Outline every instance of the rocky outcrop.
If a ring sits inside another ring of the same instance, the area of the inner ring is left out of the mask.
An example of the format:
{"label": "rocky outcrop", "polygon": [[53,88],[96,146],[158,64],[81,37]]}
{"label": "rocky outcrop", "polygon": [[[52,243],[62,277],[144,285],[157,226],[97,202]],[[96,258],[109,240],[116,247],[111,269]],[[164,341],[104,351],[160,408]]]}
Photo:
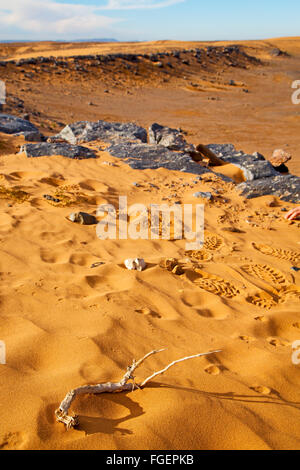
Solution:
{"label": "rocky outcrop", "polygon": [[149,144],[137,144],[128,142],[110,146],[107,150],[111,155],[123,159],[131,168],[143,170],[148,168],[153,169],[162,168],[166,168],[171,170],[175,170],[198,175],[211,172],[211,170],[193,161],[191,157],[187,153],[181,152],[174,152],[161,145]]}
{"label": "rocky outcrop", "polygon": [[91,150],[85,147],[72,145],[65,143],[42,143],[38,144],[26,144],[21,147],[20,153],[24,153],[28,158],[35,157],[49,156],[60,155],[68,158],[75,159],[83,159],[96,158],[96,154]]}
{"label": "rocky outcrop", "polygon": [[62,139],[74,145],[83,142],[89,142],[99,140],[110,143],[124,141],[130,141],[146,143],[147,141],[147,133],[145,129],[133,123],[111,123],[100,120],[96,122],[82,121],[68,125],[58,134],[53,139]]}
{"label": "rocky outcrop", "polygon": [[257,153],[251,155],[236,151],[235,147],[231,144],[223,145],[211,144],[207,146],[209,150],[213,151],[220,159],[227,163],[230,163],[235,165],[242,170],[246,181],[253,181],[253,180],[275,176],[278,174],[273,167],[261,154]]}
{"label": "rocky outcrop", "polygon": [[[283,200],[298,203],[300,200],[300,178],[296,176],[288,174],[283,175],[278,172],[271,163],[264,158],[264,156],[256,152],[252,155],[245,154],[241,151],[237,151],[233,145],[229,144],[222,145],[216,144],[211,144],[206,146],[220,158],[227,163],[232,163],[243,170],[246,182],[237,185],[237,190],[241,192],[247,199],[268,195],[278,196]],[[288,158],[288,155],[282,156],[281,157]],[[282,162],[279,158],[278,163]]]}
{"label": "rocky outcrop", "polygon": [[266,195],[272,195],[277,196],[281,199],[285,201],[296,203],[300,203],[300,178],[296,176],[292,175],[282,175],[278,174],[277,176],[273,177],[258,179],[254,181],[237,185],[237,190],[241,192],[242,195],[249,199]]}
{"label": "rocky outcrop", "polygon": [[16,116],[0,113],[0,132],[7,134],[15,135],[16,136],[23,135],[27,141],[43,141],[44,137],[43,136],[34,125],[27,120],[22,119]]}

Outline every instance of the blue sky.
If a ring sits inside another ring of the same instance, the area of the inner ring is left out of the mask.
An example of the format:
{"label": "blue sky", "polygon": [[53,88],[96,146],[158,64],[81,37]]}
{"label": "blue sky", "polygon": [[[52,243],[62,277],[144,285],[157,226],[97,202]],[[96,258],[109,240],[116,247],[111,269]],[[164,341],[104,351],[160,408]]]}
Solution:
{"label": "blue sky", "polygon": [[32,39],[36,40],[51,39],[81,39],[110,37],[122,40],[152,40],[167,39],[190,40],[255,39],[285,36],[300,36],[300,2],[295,0],[254,0],[250,1],[236,0],[79,0],[8,0],[0,0],[0,39]]}

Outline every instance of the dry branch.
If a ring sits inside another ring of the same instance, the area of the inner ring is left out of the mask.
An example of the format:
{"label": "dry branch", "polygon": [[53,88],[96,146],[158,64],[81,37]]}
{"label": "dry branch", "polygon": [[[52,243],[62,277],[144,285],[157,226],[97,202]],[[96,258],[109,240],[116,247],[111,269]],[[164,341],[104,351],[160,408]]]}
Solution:
{"label": "dry branch", "polygon": [[[84,386],[71,390],[65,397],[56,411],[55,414],[57,421],[64,423],[68,429],[69,429],[78,425],[78,417],[74,415],[75,416],[68,415],[68,412],[72,403],[77,395],[88,394],[93,394],[110,393],[126,391],[132,391],[138,388],[142,388],[153,378],[164,373],[171,367],[178,363],[191,359],[216,353],[221,352],[220,350],[197,354],[192,356],[185,357],[181,359],[174,361],[161,370],[152,374],[139,384],[135,384],[133,372],[149,357],[165,350],[163,349],[151,351],[138,361],[133,360],[132,365],[128,367],[126,372],[120,382],[112,383],[110,382]],[[132,384],[127,382],[132,379]]]}

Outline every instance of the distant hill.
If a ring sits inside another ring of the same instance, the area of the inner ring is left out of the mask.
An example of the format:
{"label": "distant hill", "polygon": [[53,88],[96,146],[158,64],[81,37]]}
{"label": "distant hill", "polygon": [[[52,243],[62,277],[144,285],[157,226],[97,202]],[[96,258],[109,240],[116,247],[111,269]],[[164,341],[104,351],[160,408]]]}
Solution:
{"label": "distant hill", "polygon": [[0,38],[0,43],[4,43],[2,44],[9,43],[22,43],[43,42],[56,42],[61,43],[65,42],[66,43],[71,42],[71,43],[92,42],[120,42],[116,39],[112,38],[92,38],[90,39],[84,39],[68,40],[70,41],[64,40],[46,40],[42,41],[34,40],[27,39],[29,40],[22,40],[18,39],[12,40],[1,40]]}

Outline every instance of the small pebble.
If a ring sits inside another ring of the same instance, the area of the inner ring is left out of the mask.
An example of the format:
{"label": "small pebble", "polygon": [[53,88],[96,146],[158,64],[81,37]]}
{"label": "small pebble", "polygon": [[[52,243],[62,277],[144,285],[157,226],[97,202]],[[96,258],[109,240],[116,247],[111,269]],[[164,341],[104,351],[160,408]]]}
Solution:
{"label": "small pebble", "polygon": [[296,267],[291,267],[291,270],[295,272],[299,272],[300,270],[300,268]]}

